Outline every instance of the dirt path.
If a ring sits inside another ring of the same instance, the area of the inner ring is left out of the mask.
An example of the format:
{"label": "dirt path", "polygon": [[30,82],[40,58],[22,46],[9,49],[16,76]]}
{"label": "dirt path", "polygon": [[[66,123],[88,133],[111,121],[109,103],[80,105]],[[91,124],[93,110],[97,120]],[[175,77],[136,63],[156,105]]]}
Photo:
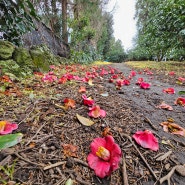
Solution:
{"label": "dirt path", "polygon": [[[164,132],[161,126],[159,126],[160,123],[165,121],[169,118],[173,118],[174,122],[178,124],[185,129],[185,108],[181,106],[176,106],[174,103],[175,99],[179,97],[178,92],[183,90],[185,90],[185,86],[180,86],[176,84],[171,85],[167,83],[162,82],[163,78],[166,78],[165,74],[161,77],[161,80],[157,80],[155,74],[151,75],[142,74],[138,74],[131,80],[136,82],[138,78],[143,78],[147,82],[151,84],[151,89],[147,90],[140,89],[138,86],[133,83],[129,86],[123,86],[117,93],[124,99],[129,102],[133,112],[139,116],[143,121],[142,125],[138,126],[138,128],[145,129],[149,129],[156,133],[159,138],[160,136],[160,144],[161,142],[161,140],[168,140],[173,142],[177,146],[182,144],[183,147],[173,151],[173,153],[178,163],[185,164],[185,138],[180,136],[174,135]],[[124,64],[113,64],[112,67],[116,68],[128,76],[130,74],[131,68],[130,68]],[[170,111],[162,109],[156,108],[159,104],[163,102],[163,101],[173,107],[173,111]],[[163,89],[173,87],[177,93],[174,94],[168,94],[163,92]],[[176,175],[177,184],[184,184],[185,178],[180,178]],[[157,130],[154,129],[150,124],[146,123],[146,117],[150,120],[152,124]],[[162,150],[170,149],[163,144],[159,145]],[[111,87],[110,83],[108,86]]]}

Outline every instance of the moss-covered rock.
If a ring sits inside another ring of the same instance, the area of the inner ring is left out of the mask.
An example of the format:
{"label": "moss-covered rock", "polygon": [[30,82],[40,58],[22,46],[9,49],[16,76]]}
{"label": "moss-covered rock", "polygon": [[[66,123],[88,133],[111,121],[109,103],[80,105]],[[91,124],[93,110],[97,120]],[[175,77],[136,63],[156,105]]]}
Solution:
{"label": "moss-covered rock", "polygon": [[34,66],[38,69],[36,70],[47,71],[49,70],[49,65],[54,64],[59,64],[59,61],[52,53],[47,47],[48,46],[42,45],[41,46],[37,46],[31,49],[30,48],[30,52],[33,62]]}
{"label": "moss-covered rock", "polygon": [[28,49],[20,47],[18,48],[16,48],[13,54],[13,58],[19,66],[24,67],[33,68],[33,62],[30,54]]}
{"label": "moss-covered rock", "polygon": [[7,41],[1,40],[0,41],[0,59],[7,60],[5,59],[10,59],[11,58],[13,53],[15,49],[15,46],[11,43]]}
{"label": "moss-covered rock", "polygon": [[14,60],[10,59],[11,60],[0,60],[0,65],[2,69],[2,72],[3,74],[8,73],[18,74],[20,71],[20,67]]}

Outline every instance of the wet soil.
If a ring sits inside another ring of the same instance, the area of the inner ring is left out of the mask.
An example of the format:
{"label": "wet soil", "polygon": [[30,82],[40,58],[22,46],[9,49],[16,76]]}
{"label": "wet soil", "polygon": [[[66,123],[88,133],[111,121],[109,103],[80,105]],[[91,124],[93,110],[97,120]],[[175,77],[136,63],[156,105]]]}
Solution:
{"label": "wet soil", "polygon": [[[142,73],[132,77],[130,86],[123,86],[119,89],[116,88],[114,83],[109,83],[111,74],[99,76],[93,80],[93,86],[82,82],[69,82],[65,84],[51,83],[53,84],[42,84],[39,79],[30,80],[21,84],[15,83],[18,90],[25,93],[21,95],[13,94],[9,96],[2,96],[1,100],[1,105],[0,116],[2,120],[9,120],[19,124],[19,128],[14,132],[19,132],[24,133],[23,142],[11,148],[0,151],[0,164],[6,166],[11,165],[15,162],[13,177],[8,176],[2,169],[0,172],[0,182],[3,180],[19,184],[26,184],[34,185],[38,184],[47,185],[56,185],[65,184],[66,180],[70,178],[74,180],[73,184],[96,185],[121,185],[124,181],[124,163],[120,162],[120,168],[114,172],[108,177],[101,179],[94,175],[94,171],[88,167],[86,159],[90,151],[89,146],[93,139],[98,137],[102,137],[102,132],[108,127],[114,138],[121,148],[126,164],[126,173],[128,177],[128,184],[141,185],[148,185],[159,184],[159,180],[164,176],[168,174],[175,165],[185,165],[185,138],[182,136],[174,135],[164,132],[160,124],[169,118],[173,118],[174,122],[185,128],[185,107],[174,104],[175,99],[179,97],[178,92],[185,90],[185,86],[176,84],[176,76],[169,76],[164,73],[153,71],[153,75],[148,75],[142,71]],[[90,118],[96,123],[89,127],[83,125],[77,120],[76,115],[77,114],[88,118],[88,107],[83,104],[81,95],[78,91],[80,86],[85,86],[87,90],[87,97],[91,96],[100,107],[105,110],[107,114],[105,118]],[[137,130],[151,130],[158,139],[160,149],[156,152],[141,147],[132,140],[130,142],[130,138]],[[125,64],[112,64],[111,66],[116,69],[119,75],[129,76],[131,69]],[[175,172],[170,179],[172,184],[183,185],[185,181],[185,177]],[[135,83],[140,76],[147,82],[152,84],[149,90],[140,89]],[[73,109],[64,110],[62,107],[65,98],[75,99],[76,107]],[[173,107],[173,111],[156,108],[163,101]],[[155,159],[160,155],[169,151],[173,151],[170,155],[160,162]],[[162,89],[172,87],[176,90],[176,94],[165,94]],[[65,150],[65,144],[70,144],[74,150]],[[24,92],[29,89],[34,91],[34,96]],[[101,94],[107,92],[108,96],[102,96]],[[109,70],[108,66],[104,66],[105,69]],[[7,162],[1,162],[7,158]],[[96,71],[100,73],[100,68]],[[149,168],[154,172],[154,176]],[[87,67],[86,71],[91,70]],[[79,73],[83,74],[84,70]],[[162,183],[167,185],[167,182]],[[149,166],[144,163],[147,162]]]}

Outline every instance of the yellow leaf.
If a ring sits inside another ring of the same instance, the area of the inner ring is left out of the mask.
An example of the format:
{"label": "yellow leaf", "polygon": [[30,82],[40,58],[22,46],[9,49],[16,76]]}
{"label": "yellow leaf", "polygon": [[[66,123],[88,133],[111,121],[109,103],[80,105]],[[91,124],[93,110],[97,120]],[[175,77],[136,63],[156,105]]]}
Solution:
{"label": "yellow leaf", "polygon": [[91,86],[95,85],[92,83],[92,79],[89,79],[88,82],[89,85]]}
{"label": "yellow leaf", "polygon": [[86,126],[90,126],[94,124],[94,122],[89,119],[79,115],[80,114],[76,114],[77,118],[81,124]]}

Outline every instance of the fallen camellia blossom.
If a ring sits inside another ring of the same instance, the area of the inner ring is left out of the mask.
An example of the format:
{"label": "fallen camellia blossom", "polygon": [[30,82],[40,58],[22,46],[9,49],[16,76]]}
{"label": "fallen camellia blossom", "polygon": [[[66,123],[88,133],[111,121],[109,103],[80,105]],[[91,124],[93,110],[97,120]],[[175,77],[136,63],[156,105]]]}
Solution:
{"label": "fallen camellia blossom", "polygon": [[0,121],[0,135],[3,135],[12,133],[12,131],[17,129],[18,127],[19,126],[15,123],[11,123],[7,121]]}
{"label": "fallen camellia blossom", "polygon": [[150,84],[145,82],[141,82],[140,84],[140,88],[145,89],[149,89],[151,85]]}
{"label": "fallen camellia blossom", "polygon": [[137,85],[139,85],[144,81],[143,78],[138,78],[136,84]]}
{"label": "fallen camellia blossom", "polygon": [[174,103],[177,105],[185,106],[185,98],[181,97],[180,97],[176,99]]}
{"label": "fallen camellia blossom", "polygon": [[173,76],[175,75],[175,72],[174,71],[170,71],[168,74],[168,75]]}
{"label": "fallen camellia blossom", "polygon": [[104,110],[100,109],[101,108],[97,105],[94,106],[88,109],[90,110],[89,115],[91,117],[97,118],[100,117],[105,117],[106,116],[106,112]]}
{"label": "fallen camellia blossom", "polygon": [[170,110],[173,110],[173,108],[169,105],[164,102],[163,102],[158,106],[156,107],[159,108]]}
{"label": "fallen camellia blossom", "polygon": [[158,141],[156,137],[155,137],[151,131],[147,130],[143,131],[138,131],[132,136],[138,144],[142,146],[143,148],[147,148],[153,150],[153,151],[157,151],[159,148]]}
{"label": "fallen camellia blossom", "polygon": [[163,130],[166,132],[171,132],[169,133],[180,135],[185,136],[185,129],[179,126],[178,124],[169,122],[167,121],[168,122],[163,122],[159,124],[162,126],[163,126]]}
{"label": "fallen camellia blossom", "polygon": [[132,70],[130,73],[130,76],[134,77],[135,75],[136,77],[136,72]]}
{"label": "fallen camellia blossom", "polygon": [[123,84],[126,85],[130,85],[130,81],[128,79],[124,79],[126,80],[123,80]]}
{"label": "fallen camellia blossom", "polygon": [[67,80],[67,78],[63,76],[64,77],[59,78],[58,83],[59,84],[65,84]]}
{"label": "fallen camellia blossom", "polygon": [[175,92],[174,88],[166,88],[168,89],[163,89],[163,92],[170,94],[174,94]]}
{"label": "fallen camellia blossom", "polygon": [[65,99],[64,100],[65,108],[68,109],[69,107],[74,108],[75,108],[75,101],[72,99],[67,98]]}
{"label": "fallen camellia blossom", "polygon": [[107,176],[110,176],[112,172],[118,169],[120,160],[122,155],[120,147],[114,142],[114,138],[111,136],[109,135],[103,138],[95,138],[92,142],[90,146],[91,150],[91,152],[88,156],[87,158],[88,164],[95,172],[96,176],[103,178]]}
{"label": "fallen camellia blossom", "polygon": [[91,97],[87,98],[87,97],[84,93],[82,96],[84,105],[93,106],[95,102]]}

